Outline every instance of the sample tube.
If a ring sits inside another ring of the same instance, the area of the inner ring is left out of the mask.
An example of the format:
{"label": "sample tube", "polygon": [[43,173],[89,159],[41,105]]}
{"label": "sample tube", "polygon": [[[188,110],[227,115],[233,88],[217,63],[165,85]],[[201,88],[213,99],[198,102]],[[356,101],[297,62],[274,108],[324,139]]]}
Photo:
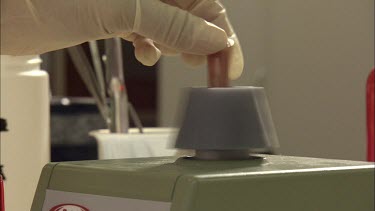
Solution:
{"label": "sample tube", "polygon": [[229,68],[228,63],[228,49],[225,49],[221,51],[214,54],[212,54],[207,57],[208,73],[208,87],[229,87],[228,68]]}

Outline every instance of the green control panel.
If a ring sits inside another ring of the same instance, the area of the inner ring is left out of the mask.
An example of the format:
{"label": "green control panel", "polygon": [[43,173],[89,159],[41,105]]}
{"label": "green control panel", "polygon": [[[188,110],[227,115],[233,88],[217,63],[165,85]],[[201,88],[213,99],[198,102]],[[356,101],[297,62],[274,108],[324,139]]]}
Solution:
{"label": "green control panel", "polygon": [[186,158],[168,157],[86,161],[55,163],[48,164],[43,170],[34,199],[31,211],[57,211],[62,210],[71,211],[162,211],[280,211],[374,211],[374,164],[364,162],[270,155],[256,155],[250,159],[238,161],[205,161]]}

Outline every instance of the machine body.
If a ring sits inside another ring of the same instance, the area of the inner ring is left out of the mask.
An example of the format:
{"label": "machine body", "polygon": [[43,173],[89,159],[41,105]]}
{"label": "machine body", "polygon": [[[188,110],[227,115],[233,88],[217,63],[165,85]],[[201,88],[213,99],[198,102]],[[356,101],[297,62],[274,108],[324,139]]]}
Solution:
{"label": "machine body", "polygon": [[330,211],[334,210],[347,211],[359,210],[364,211],[374,211],[374,164],[365,162],[321,159],[272,155],[258,155],[247,160],[233,161],[217,161],[197,160],[193,158],[182,158],[170,157],[68,162],[64,163],[51,163],[44,168],[38,186],[31,211],[77,210],[82,211],[150,211],[208,211],[246,211],[250,210],[267,211],[283,210],[294,211]]}

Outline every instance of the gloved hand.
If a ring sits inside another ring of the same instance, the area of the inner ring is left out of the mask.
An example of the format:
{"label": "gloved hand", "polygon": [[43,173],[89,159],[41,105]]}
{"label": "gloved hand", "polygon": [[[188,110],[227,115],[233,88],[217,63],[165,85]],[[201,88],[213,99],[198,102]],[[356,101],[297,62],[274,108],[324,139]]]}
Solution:
{"label": "gloved hand", "polygon": [[1,0],[1,54],[18,55],[37,54],[72,46],[91,40],[105,39],[118,36],[133,42],[137,59],[145,65],[154,65],[162,54],[170,55],[180,53],[185,61],[190,64],[197,65],[205,61],[205,56],[221,50],[227,47],[229,43],[234,44],[230,50],[230,78],[234,79],[240,76],[243,68],[243,58],[239,43],[229,23],[224,9],[219,1],[211,0],[68,0]]}

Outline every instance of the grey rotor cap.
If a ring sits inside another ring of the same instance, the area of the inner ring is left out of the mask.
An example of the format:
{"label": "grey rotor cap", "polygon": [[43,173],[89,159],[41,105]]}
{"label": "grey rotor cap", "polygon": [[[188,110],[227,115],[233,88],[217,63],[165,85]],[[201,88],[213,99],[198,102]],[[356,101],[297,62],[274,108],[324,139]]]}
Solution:
{"label": "grey rotor cap", "polygon": [[193,149],[197,151],[197,156],[207,159],[220,159],[221,156],[225,159],[239,159],[251,149],[269,148],[278,147],[278,142],[276,132],[274,127],[268,102],[263,87],[229,87],[227,88],[192,88],[189,90],[187,102],[180,129],[175,145],[176,148],[185,149]]}

